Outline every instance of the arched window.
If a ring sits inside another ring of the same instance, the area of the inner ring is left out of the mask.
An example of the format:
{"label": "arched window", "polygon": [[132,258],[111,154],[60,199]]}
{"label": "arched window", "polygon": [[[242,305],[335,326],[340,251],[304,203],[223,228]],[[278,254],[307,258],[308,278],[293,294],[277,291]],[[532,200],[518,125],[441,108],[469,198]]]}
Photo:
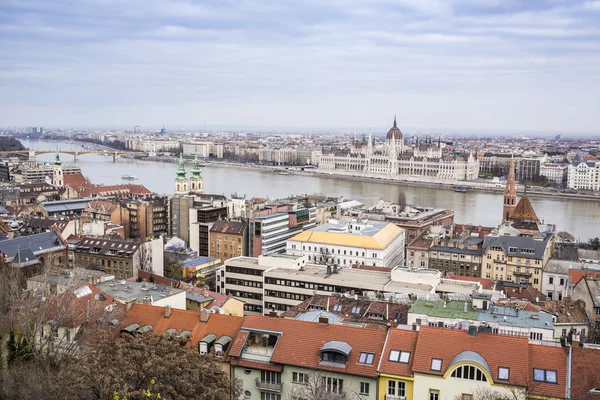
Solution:
{"label": "arched window", "polygon": [[451,377],[472,380],[487,382],[487,378],[485,374],[482,370],[475,366],[471,365],[463,365],[458,367],[452,372]]}

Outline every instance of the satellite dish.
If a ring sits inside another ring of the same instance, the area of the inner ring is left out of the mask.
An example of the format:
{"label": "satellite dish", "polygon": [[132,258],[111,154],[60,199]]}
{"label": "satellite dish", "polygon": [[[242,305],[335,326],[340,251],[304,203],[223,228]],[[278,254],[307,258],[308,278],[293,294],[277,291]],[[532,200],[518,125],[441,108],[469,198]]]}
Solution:
{"label": "satellite dish", "polygon": [[95,300],[99,300],[100,296],[100,294],[96,293],[94,297]]}
{"label": "satellite dish", "polygon": [[105,309],[108,312],[112,312],[113,310],[113,306],[114,305],[110,304],[106,306]]}

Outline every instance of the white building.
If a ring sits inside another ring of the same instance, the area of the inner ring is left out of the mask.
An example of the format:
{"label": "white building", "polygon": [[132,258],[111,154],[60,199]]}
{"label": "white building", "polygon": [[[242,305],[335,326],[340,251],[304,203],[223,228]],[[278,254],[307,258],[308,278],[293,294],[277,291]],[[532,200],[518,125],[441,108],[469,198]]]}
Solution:
{"label": "white building", "polygon": [[295,164],[297,163],[297,153],[296,149],[288,148],[283,148],[277,149],[267,147],[259,149],[258,153],[260,162],[270,163],[278,165]]}
{"label": "white building", "polygon": [[331,220],[327,223],[302,232],[287,240],[286,253],[294,255],[307,255],[309,262],[319,263],[332,265],[336,264],[343,268],[353,265],[360,265],[394,267],[404,264],[405,233],[403,229],[394,224],[380,221],[342,219],[340,220]]}
{"label": "white building", "polygon": [[593,190],[595,191],[600,190],[600,161],[598,158],[590,156],[581,156],[577,154],[568,168],[567,186],[569,189],[586,190]]}
{"label": "white building", "polygon": [[193,143],[182,143],[182,150],[184,155],[194,155],[203,158],[213,157],[218,158],[223,158],[223,151],[224,147],[222,143],[204,142],[197,142]]}
{"label": "white building", "polygon": [[567,181],[568,165],[564,164],[550,163],[545,163],[540,166],[540,176],[546,177],[548,181],[558,185],[563,185]]}
{"label": "white building", "polygon": [[340,268],[321,265],[307,264],[307,256],[275,255],[256,258],[248,257],[240,257],[227,260],[217,276],[216,286],[218,292],[235,297],[245,302],[245,314],[267,314],[271,311],[285,312],[316,294],[329,295],[334,293],[364,296],[373,295],[377,292],[383,293],[388,298],[397,298],[403,301],[409,301],[409,295],[424,296],[437,296],[434,292],[469,294],[482,288],[477,282],[467,282],[441,278],[441,272],[434,270],[422,270],[398,267],[390,271],[355,268]]}
{"label": "white building", "polygon": [[464,154],[444,154],[442,142],[435,143],[431,141],[424,144],[418,144],[412,147],[405,147],[403,135],[398,128],[394,118],[394,124],[387,134],[385,143],[381,146],[375,146],[370,134],[367,143],[353,144],[349,151],[335,151],[322,154],[319,164],[319,170],[327,172],[343,172],[368,175],[384,175],[393,177],[402,176],[416,176],[429,177],[436,180],[460,181],[477,179],[479,172],[479,161],[472,153]]}

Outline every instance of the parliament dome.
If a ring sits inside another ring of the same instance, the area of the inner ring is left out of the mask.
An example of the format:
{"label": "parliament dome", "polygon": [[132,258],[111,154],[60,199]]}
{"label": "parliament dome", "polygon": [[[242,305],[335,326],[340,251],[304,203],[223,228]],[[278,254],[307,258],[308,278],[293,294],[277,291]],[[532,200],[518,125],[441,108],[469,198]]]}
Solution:
{"label": "parliament dome", "polygon": [[394,117],[394,121],[393,126],[388,132],[386,138],[388,140],[392,139],[399,140],[403,140],[403,135],[402,133],[397,126],[396,119],[396,117]]}

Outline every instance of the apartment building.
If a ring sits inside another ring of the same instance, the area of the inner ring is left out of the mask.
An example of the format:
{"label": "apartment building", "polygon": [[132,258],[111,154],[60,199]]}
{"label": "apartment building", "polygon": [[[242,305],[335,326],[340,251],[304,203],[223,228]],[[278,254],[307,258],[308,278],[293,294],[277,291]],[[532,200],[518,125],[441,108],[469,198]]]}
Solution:
{"label": "apartment building", "polygon": [[216,292],[223,294],[233,296],[245,302],[244,309],[245,314],[257,314],[262,315],[264,306],[263,301],[264,274],[267,270],[278,267],[299,269],[305,267],[307,258],[305,256],[277,255],[272,256],[261,256],[257,258],[245,257],[233,258],[225,261],[218,274],[216,280]]}
{"label": "apartment building", "polygon": [[568,175],[568,169],[569,169],[567,164],[551,163],[545,163],[540,166],[540,170],[539,175],[544,177],[550,182],[558,186],[562,186],[566,184]]}
{"label": "apartment building", "polygon": [[284,204],[265,208],[255,211],[249,221],[249,248],[248,255],[255,257],[272,254],[281,253],[286,252],[286,241],[302,231],[316,227],[316,208],[290,204]]}
{"label": "apartment building", "polygon": [[248,226],[246,222],[240,221],[235,221],[219,220],[214,222],[209,232],[209,241],[210,245],[209,252],[209,256],[218,258],[225,260],[232,258],[244,256],[248,256],[247,235]]}
{"label": "apartment building", "polygon": [[527,282],[538,290],[542,290],[542,276],[543,270],[552,255],[554,244],[551,236],[538,237],[520,236],[487,236],[483,246],[482,277],[498,280],[505,280],[517,282]]}
{"label": "apartment building", "polygon": [[569,189],[582,190],[591,190],[595,191],[600,190],[600,161],[597,157],[591,156],[582,156],[578,153],[568,167],[567,180],[567,186]]}
{"label": "apartment building", "polygon": [[404,266],[404,253],[405,239],[404,230],[391,223],[375,221],[350,219],[342,219],[340,220],[331,220],[327,223],[304,231],[288,239],[286,247],[287,254],[298,255],[307,255],[309,262],[332,265],[336,264],[341,267],[356,265],[366,265],[386,267]]}
{"label": "apartment building", "polygon": [[456,238],[448,238],[435,240],[429,249],[429,257],[428,262],[429,268],[436,269],[442,272],[443,276],[453,275],[456,276],[481,277],[481,268],[484,240],[478,237],[472,237],[467,235]]}
{"label": "apartment building", "polygon": [[137,270],[145,270],[162,276],[164,265],[164,244],[161,238],[156,239],[142,243],[112,238],[84,237],[73,247],[73,265],[77,267],[100,270],[113,275],[118,279],[126,279],[137,276]]}
{"label": "apartment building", "polygon": [[466,282],[442,278],[440,271],[397,267],[393,269],[377,267],[341,268],[307,263],[307,256],[275,255],[256,258],[244,257],[226,260],[217,278],[217,291],[227,295],[231,295],[246,302],[246,310],[248,314],[254,313],[263,314],[273,311],[281,313],[289,310],[316,294],[325,295],[337,294],[356,296],[372,295],[377,292],[386,294],[387,298],[398,297],[408,299],[409,295],[426,295],[436,292],[469,294],[482,288],[478,282]]}

